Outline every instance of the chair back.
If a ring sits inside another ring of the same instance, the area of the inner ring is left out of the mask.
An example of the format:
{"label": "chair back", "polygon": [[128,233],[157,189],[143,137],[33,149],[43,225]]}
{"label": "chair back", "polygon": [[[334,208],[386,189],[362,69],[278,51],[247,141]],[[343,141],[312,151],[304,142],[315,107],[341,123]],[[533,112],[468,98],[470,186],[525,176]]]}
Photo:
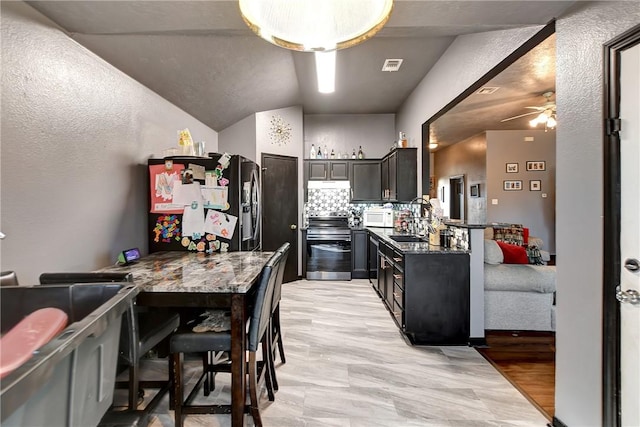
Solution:
{"label": "chair back", "polygon": [[0,273],[0,286],[19,286],[17,275],[14,271],[4,271]]}
{"label": "chair back", "polygon": [[279,261],[282,257],[282,253],[276,251],[269,259],[264,267],[258,280],[258,287],[257,289],[250,321],[248,339],[248,350],[253,352],[257,351],[260,342],[268,326],[271,313],[271,306],[275,284],[277,277],[277,268]]}
{"label": "chair back", "polygon": [[61,272],[57,273],[43,273],[39,276],[40,285],[59,284],[88,283],[124,282],[133,282],[133,277],[131,273],[107,272]]}
{"label": "chair back", "polygon": [[271,311],[274,312],[278,306],[281,298],[281,290],[283,281],[283,277],[284,273],[289,250],[291,246],[289,242],[286,242],[276,251],[282,254],[277,270],[277,276],[272,300],[272,304]]}

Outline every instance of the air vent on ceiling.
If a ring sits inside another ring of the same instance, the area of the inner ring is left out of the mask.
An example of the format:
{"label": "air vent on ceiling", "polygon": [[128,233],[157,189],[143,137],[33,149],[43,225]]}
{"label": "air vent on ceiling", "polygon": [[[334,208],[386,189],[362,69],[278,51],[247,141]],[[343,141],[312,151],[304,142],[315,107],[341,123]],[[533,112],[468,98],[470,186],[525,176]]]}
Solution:
{"label": "air vent on ceiling", "polygon": [[403,61],[403,59],[386,59],[382,68],[382,71],[394,72],[399,70],[400,67]]}
{"label": "air vent on ceiling", "polygon": [[475,93],[483,95],[491,94],[495,92],[500,88],[498,87],[482,87]]}

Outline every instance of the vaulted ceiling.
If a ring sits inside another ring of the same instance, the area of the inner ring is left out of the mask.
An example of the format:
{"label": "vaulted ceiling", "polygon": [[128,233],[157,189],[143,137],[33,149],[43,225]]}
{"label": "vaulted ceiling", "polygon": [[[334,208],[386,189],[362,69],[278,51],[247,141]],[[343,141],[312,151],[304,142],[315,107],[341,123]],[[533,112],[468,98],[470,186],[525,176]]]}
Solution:
{"label": "vaulted ceiling", "polygon": [[[313,54],[291,51],[271,45],[254,35],[242,20],[236,0],[180,1],[81,1],[26,1],[64,29],[72,38],[122,71],[214,129],[220,131],[255,112],[301,105],[305,114],[355,114],[394,113],[458,35],[545,24],[569,8],[574,1],[414,1],[396,0],[390,21],[376,36],[360,45],[339,51],[337,58],[336,93],[328,95],[317,93]],[[518,114],[521,107],[535,101],[530,99],[516,105],[517,93],[507,88],[508,82],[502,82],[496,96],[505,95],[517,108],[510,115]],[[404,59],[400,71],[392,73],[380,71],[386,58]],[[525,88],[529,96],[547,91],[546,82],[544,88],[531,84]],[[518,73],[531,71],[532,63],[526,63]],[[500,103],[496,98],[491,101],[496,105]]]}

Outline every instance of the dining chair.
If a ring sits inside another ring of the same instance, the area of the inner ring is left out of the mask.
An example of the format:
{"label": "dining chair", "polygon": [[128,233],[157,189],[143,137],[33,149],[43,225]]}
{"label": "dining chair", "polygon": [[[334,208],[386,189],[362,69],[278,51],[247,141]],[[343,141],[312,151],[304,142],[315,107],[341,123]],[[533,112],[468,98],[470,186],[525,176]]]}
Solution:
{"label": "dining chair", "polygon": [[[140,359],[169,336],[179,327],[180,319],[178,314],[170,311],[162,310],[145,311],[131,303],[123,324],[120,339],[120,356],[128,368],[128,380],[115,383],[119,387],[126,387],[128,391],[128,410],[137,410],[140,400],[144,395],[144,388],[161,389],[143,410],[146,412],[151,411],[159,402],[165,391],[170,387],[167,380],[159,381],[140,381]],[[129,273],[107,272],[62,272],[58,273],[42,273],[39,278],[40,284],[45,285],[83,283],[133,282],[133,276]]]}
{"label": "dining chair", "polygon": [[0,273],[0,286],[19,286],[17,275],[14,271],[4,271]]}
{"label": "dining chair", "polygon": [[[248,365],[248,379],[250,399],[249,410],[256,426],[263,426],[259,411],[258,392],[259,388],[269,375],[269,370],[266,364],[267,356],[266,337],[268,336],[271,312],[271,304],[277,276],[277,265],[283,254],[275,251],[263,268],[258,280],[249,320],[247,339]],[[230,413],[230,405],[219,404],[207,405],[191,405],[203,380],[207,374],[207,368],[203,369],[202,374],[186,398],[184,398],[183,369],[183,359],[185,353],[231,352],[232,339],[230,331],[208,332],[199,332],[187,331],[175,333],[170,339],[171,369],[173,376],[173,404],[175,416],[175,427],[183,427],[184,415],[209,413]],[[243,367],[226,364],[222,368],[228,368],[232,372]],[[257,355],[259,347],[262,347],[262,360],[258,362]]]}
{"label": "dining chair", "polygon": [[271,306],[271,315],[269,341],[269,359],[268,364],[270,371],[270,378],[274,391],[279,389],[276,377],[275,364],[276,349],[280,356],[281,364],[286,363],[281,330],[280,313],[280,309],[281,291],[286,263],[291,244],[288,242],[283,243],[276,251],[282,254],[277,269],[277,276]]}

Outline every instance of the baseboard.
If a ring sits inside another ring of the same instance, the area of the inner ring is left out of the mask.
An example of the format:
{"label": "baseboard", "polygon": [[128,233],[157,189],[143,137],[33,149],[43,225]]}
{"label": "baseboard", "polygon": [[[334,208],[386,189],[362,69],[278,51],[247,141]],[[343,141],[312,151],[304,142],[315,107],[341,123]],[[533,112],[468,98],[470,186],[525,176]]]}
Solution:
{"label": "baseboard", "polygon": [[487,346],[487,342],[485,337],[473,337],[469,338],[469,346],[474,347],[485,347]]}
{"label": "baseboard", "polygon": [[552,420],[552,423],[548,424],[549,427],[569,427],[561,421],[556,417],[554,416]]}

